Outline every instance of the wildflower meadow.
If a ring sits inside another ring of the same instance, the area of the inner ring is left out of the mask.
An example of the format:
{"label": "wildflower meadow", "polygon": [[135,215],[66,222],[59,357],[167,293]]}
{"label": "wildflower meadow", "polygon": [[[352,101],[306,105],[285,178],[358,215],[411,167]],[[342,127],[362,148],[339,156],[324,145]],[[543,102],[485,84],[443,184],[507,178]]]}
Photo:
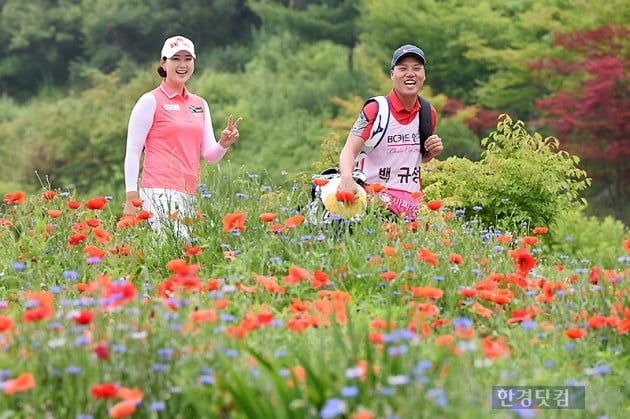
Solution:
{"label": "wildflower meadow", "polygon": [[[371,203],[360,221],[338,219],[314,223],[308,219],[311,186],[307,181],[274,185],[255,174],[214,166],[199,187],[196,216],[185,220],[173,213],[173,223],[184,223],[191,233],[188,238],[153,231],[148,223],[151,215],[141,210],[136,218],[120,218],[120,204],[106,196],[78,196],[69,190],[45,188],[38,194],[6,193],[0,212],[0,417],[57,418],[145,417],[150,418],[369,418],[576,417],[630,418],[628,371],[630,234],[611,242],[605,253],[588,260],[579,254],[556,253],[550,239],[554,226],[520,224],[507,231],[490,228],[477,221],[474,211],[449,207],[437,197],[426,199],[418,220],[386,219],[376,207],[378,191],[371,191]],[[521,397],[501,409],[493,408],[493,386],[572,386],[584,388],[584,408],[547,409]],[[611,239],[595,231],[592,237],[603,242]]]}

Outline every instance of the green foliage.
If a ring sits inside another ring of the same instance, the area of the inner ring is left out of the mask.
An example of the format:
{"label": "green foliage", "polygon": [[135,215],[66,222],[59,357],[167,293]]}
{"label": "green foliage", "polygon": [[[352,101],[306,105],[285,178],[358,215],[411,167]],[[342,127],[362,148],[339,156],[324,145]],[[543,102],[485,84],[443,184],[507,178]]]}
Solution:
{"label": "green foliage", "polygon": [[531,226],[548,226],[553,224],[558,216],[569,208],[585,204],[578,194],[591,183],[585,173],[577,167],[579,158],[557,149],[557,141],[552,138],[543,139],[539,134],[529,135],[521,121],[514,122],[505,115],[492,133],[481,142],[485,149],[479,162],[474,163],[464,159],[452,158],[433,164],[422,178],[428,199],[443,199],[449,204],[464,210],[468,216],[478,218],[487,226],[513,227],[525,222]]}
{"label": "green foliage", "polygon": [[479,160],[482,150],[478,138],[464,123],[451,119],[444,119],[440,121],[436,131],[443,140],[444,146],[444,150],[440,156],[440,160],[453,156],[466,158],[474,161]]}
{"label": "green foliage", "polygon": [[624,250],[621,244],[625,238],[629,237],[630,231],[621,221],[609,216],[600,218],[587,215],[584,208],[573,208],[559,213],[555,225],[550,231],[550,238],[544,242],[550,253],[558,255],[563,255],[575,262],[582,264],[584,260],[606,267],[614,266],[618,259],[624,257]]}
{"label": "green foliage", "polygon": [[260,20],[245,6],[245,0],[232,1],[218,0],[187,0],[184,8],[179,2],[159,0],[148,0],[140,2],[121,0],[63,0],[57,1],[35,0],[27,2],[16,0],[7,0],[0,3],[0,91],[6,91],[21,99],[27,99],[46,83],[64,86],[71,80],[75,81],[86,68],[96,68],[104,73],[119,70],[127,79],[131,78],[128,72],[151,62],[157,62],[164,39],[175,34],[187,35],[197,43],[201,54],[207,56],[212,49],[249,42],[253,31]]}
{"label": "green foliage", "polygon": [[4,177],[23,184],[32,184],[36,173],[49,179],[53,187],[74,188],[84,193],[95,191],[100,194],[109,194],[113,186],[122,188],[126,133],[126,122],[133,104],[141,94],[155,84],[145,74],[123,88],[118,75],[114,73],[107,75],[92,73],[92,88],[55,102],[33,104],[33,110],[0,125],[0,135],[4,140],[3,146],[15,152],[8,153],[13,157],[0,170]]}

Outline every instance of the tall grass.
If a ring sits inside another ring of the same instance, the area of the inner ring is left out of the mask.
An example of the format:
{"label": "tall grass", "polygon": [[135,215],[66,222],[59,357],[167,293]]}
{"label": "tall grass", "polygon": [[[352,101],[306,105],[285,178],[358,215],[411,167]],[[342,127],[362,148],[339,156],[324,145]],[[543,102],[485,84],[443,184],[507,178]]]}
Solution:
{"label": "tall grass", "polygon": [[[22,203],[3,204],[0,211],[0,383],[0,408],[6,417],[112,417],[217,418],[332,418],[507,417],[535,414],[545,417],[623,417],[628,415],[627,349],[630,312],[628,301],[629,241],[610,243],[608,266],[549,252],[545,230],[489,231],[477,222],[460,219],[456,208],[423,209],[417,222],[384,219],[371,206],[360,222],[316,225],[298,221],[310,199],[310,184],[271,184],[263,175],[216,165],[199,188],[199,216],[191,221],[191,239],[153,232],[145,221],[124,229],[117,226],[121,210],[110,202],[101,209],[86,209],[89,199],[64,193],[28,195]],[[585,410],[491,410],[491,387],[501,385],[583,385],[587,389]],[[246,218],[239,228],[224,227],[224,216],[239,213]],[[274,221],[261,221],[262,212],[276,214]],[[67,206],[73,199],[82,203],[77,210]]]}

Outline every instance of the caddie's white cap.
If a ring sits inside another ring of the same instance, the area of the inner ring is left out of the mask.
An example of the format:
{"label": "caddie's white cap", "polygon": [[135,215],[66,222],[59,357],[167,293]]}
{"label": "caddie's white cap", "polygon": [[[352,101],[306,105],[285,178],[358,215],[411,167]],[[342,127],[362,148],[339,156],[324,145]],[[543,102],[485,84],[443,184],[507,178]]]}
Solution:
{"label": "caddie's white cap", "polygon": [[161,58],[170,58],[178,52],[180,51],[184,51],[188,52],[196,59],[195,49],[192,41],[182,36],[174,36],[169,38],[165,41],[161,51]]}

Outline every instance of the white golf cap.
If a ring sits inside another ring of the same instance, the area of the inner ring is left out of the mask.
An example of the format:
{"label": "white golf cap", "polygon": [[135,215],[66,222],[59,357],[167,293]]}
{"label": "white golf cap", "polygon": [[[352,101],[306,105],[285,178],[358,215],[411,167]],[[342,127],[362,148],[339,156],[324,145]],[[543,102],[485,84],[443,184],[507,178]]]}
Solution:
{"label": "white golf cap", "polygon": [[161,58],[170,58],[178,52],[180,51],[184,51],[188,52],[196,59],[195,49],[192,41],[182,36],[174,36],[169,38],[165,41],[161,51]]}

